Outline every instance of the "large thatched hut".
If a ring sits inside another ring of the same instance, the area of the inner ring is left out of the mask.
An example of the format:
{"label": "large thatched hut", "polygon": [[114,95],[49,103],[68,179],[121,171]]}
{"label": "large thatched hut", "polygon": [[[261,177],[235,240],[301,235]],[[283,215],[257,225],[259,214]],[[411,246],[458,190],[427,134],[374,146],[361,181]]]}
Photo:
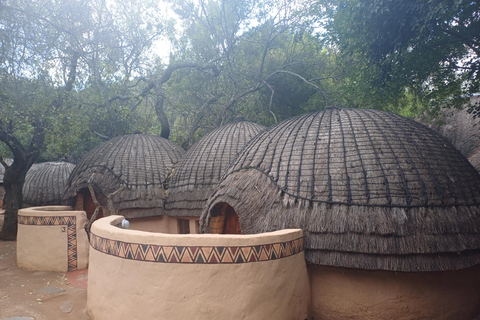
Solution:
{"label": "large thatched hut", "polygon": [[284,121],[260,134],[250,142],[228,170],[208,201],[200,221],[201,229],[212,232],[222,232],[220,225],[229,223],[227,211],[236,213],[242,233],[249,234],[289,228],[303,228],[305,236],[306,259],[309,267],[312,295],[312,308],[315,319],[420,319],[471,319],[480,313],[480,197],[480,175],[454,147],[430,129],[414,121],[389,113],[371,110],[330,108],[322,112],[303,115]]}
{"label": "large thatched hut", "polygon": [[37,206],[60,205],[65,205],[66,201],[63,197],[69,177],[75,166],[74,164],[66,162],[59,161],[57,162],[49,162],[34,164],[27,173],[23,189],[23,194],[24,206]]}
{"label": "large thatched hut", "polygon": [[[117,213],[129,218],[141,218],[161,216],[164,214],[165,184],[170,173],[183,154],[183,149],[167,139],[155,136],[143,134],[134,134],[114,138],[106,142],[89,152],[81,162],[75,168],[70,177],[65,195],[68,198],[74,198],[73,203],[76,210],[86,210],[89,220],[97,206],[95,199],[101,206],[103,216]],[[90,190],[94,191],[94,198]]]}
{"label": "large thatched hut", "polygon": [[[220,180],[221,176],[243,148],[252,138],[265,129],[263,126],[245,121],[239,121],[218,128],[206,135],[190,148],[175,168],[170,181],[166,206],[166,214],[173,217],[177,217],[179,222],[179,233],[185,233],[196,232],[199,217],[208,198],[214,187]],[[191,224],[196,228],[192,230]]]}

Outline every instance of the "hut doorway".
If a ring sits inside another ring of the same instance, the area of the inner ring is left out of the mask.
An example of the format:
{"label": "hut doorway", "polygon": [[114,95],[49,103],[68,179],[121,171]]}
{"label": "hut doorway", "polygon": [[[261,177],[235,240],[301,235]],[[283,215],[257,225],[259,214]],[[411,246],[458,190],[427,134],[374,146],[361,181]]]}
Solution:
{"label": "hut doorway", "polygon": [[[87,219],[90,220],[96,208],[96,206],[91,195],[89,191],[90,190],[86,188],[81,190],[80,191],[77,195],[77,202],[75,210],[76,209],[85,211],[87,215]],[[96,219],[103,217],[103,212],[102,208],[100,208],[98,213]]]}
{"label": "hut doorway", "polygon": [[241,234],[241,228],[238,215],[235,211],[231,206],[227,204],[227,206],[225,210],[225,221],[224,223],[223,234]]}
{"label": "hut doorway", "polygon": [[212,208],[212,217],[210,222],[210,226],[212,233],[221,234],[241,234],[241,227],[238,215],[232,206],[226,203],[219,203]]}

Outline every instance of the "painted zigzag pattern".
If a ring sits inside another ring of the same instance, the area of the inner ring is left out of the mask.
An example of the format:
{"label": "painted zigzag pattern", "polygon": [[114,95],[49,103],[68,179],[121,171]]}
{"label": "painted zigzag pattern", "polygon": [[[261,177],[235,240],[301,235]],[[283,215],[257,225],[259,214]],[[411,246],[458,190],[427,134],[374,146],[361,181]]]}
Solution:
{"label": "painted zigzag pattern", "polygon": [[304,251],[304,244],[303,237],[294,240],[283,242],[253,246],[168,246],[145,244],[128,243],[120,241],[103,238],[92,233],[90,240],[92,248],[106,254],[116,256],[121,258],[133,260],[166,263],[215,264],[247,263],[274,260],[283,258],[297,254]]}
{"label": "painted zigzag pattern", "polygon": [[23,216],[19,215],[18,218],[18,222],[19,224],[30,225],[69,225],[76,224],[76,217],[74,216]]}
{"label": "painted zigzag pattern", "polygon": [[18,215],[18,223],[23,225],[46,226],[67,226],[67,241],[68,263],[68,271],[72,271],[77,270],[77,246],[76,223],[76,216],[24,216]]}

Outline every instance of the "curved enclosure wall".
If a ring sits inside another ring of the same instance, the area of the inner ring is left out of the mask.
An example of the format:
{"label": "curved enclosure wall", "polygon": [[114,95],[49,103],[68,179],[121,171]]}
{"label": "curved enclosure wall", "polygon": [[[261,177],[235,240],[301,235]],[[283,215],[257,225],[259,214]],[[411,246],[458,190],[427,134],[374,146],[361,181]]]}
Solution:
{"label": "curved enclosure wall", "polygon": [[307,319],[310,302],[310,294],[303,245],[303,231],[296,229],[253,235],[176,235],[127,230],[116,227],[122,222],[123,216],[110,216],[96,221],[92,227],[87,305],[87,310],[91,319],[154,319],[159,317],[169,319]]}
{"label": "curved enclosure wall", "polygon": [[67,206],[49,206],[47,207],[32,207],[19,210],[18,215],[17,256],[17,262],[18,266],[26,269],[42,271],[53,271],[64,272],[87,268],[88,264],[88,257],[89,245],[87,236],[84,227],[87,222],[86,213],[83,211],[73,211],[71,207]]}

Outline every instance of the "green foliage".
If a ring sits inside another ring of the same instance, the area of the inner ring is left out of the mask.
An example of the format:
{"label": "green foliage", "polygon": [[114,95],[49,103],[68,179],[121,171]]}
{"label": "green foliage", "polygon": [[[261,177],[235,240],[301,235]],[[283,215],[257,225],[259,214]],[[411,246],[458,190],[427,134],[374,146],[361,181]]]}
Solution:
{"label": "green foliage", "polygon": [[[22,143],[27,143],[30,135],[33,131],[32,122],[47,129],[46,145],[41,156],[42,161],[63,158],[77,160],[94,146],[107,138],[139,131],[155,131],[150,126],[153,118],[148,103],[138,97],[146,84],[137,79],[147,74],[151,67],[150,61],[152,54],[150,50],[154,41],[168,31],[167,22],[162,16],[158,1],[104,1],[90,0],[86,1],[64,0],[59,1],[7,0],[0,3],[0,88],[1,98],[0,121],[6,124],[11,134],[19,138]],[[144,122],[148,118],[150,125]]]}
{"label": "green foliage", "polygon": [[[159,134],[163,131],[160,121],[168,121],[172,139],[186,148],[210,130],[239,116],[268,126],[291,116],[332,106],[380,108],[413,117],[431,105],[460,103],[464,93],[470,93],[478,89],[478,55],[472,55],[478,48],[478,5],[474,2],[436,0],[426,2],[379,0],[304,1],[296,3],[274,0],[257,1],[223,0],[170,0],[177,17],[177,25],[163,17],[164,3],[153,0],[143,1],[7,0],[0,3],[0,118],[23,143],[27,143],[36,123],[45,126],[47,133],[41,160],[66,158],[74,162],[96,145],[111,137],[137,132]],[[156,56],[152,50],[156,40],[166,36],[174,42],[169,62]],[[0,154],[10,155],[5,146],[0,146]]]}
{"label": "green foliage", "polygon": [[370,95],[373,99],[370,103],[377,107],[395,102],[403,97],[406,90],[423,104],[436,107],[450,105],[460,105],[464,103],[466,96],[479,91],[480,47],[480,16],[479,3],[475,1],[449,0],[414,1],[374,0],[340,0],[336,1],[321,1],[315,12],[324,17],[326,36],[329,42],[341,55],[343,63],[349,73],[346,80],[349,93],[357,91],[359,99],[350,99],[354,104],[366,105],[369,99],[364,94]]}
{"label": "green foliage", "polygon": [[167,110],[171,118],[175,120],[172,135],[187,146],[194,142],[196,136],[226,122],[231,121],[238,116],[243,116],[248,120],[270,125],[293,115],[319,109],[331,104],[329,94],[334,85],[335,69],[327,51],[323,49],[321,43],[308,23],[305,7],[279,1],[212,1],[176,1],[174,7],[181,20],[183,33],[177,40],[175,53],[171,58],[197,62],[201,64],[214,64],[219,72],[214,73],[209,70],[185,70],[176,73],[165,86],[169,104]]}

